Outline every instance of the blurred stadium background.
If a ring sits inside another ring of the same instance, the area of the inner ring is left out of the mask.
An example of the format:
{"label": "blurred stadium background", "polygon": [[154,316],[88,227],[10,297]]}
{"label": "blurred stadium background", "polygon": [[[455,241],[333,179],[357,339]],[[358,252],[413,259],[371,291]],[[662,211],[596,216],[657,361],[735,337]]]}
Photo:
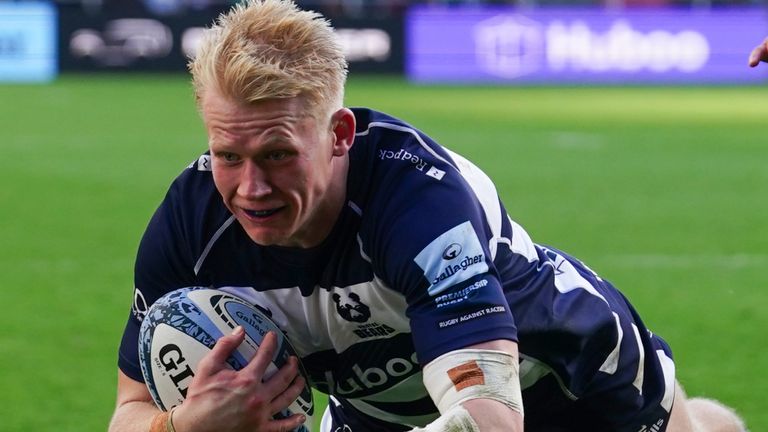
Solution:
{"label": "blurred stadium background", "polygon": [[[752,431],[768,431],[768,417],[763,402],[768,391],[766,342],[768,290],[768,145],[765,141],[768,67],[749,70],[745,63],[750,49],[768,35],[768,10],[762,0],[541,0],[497,1],[318,0],[300,2],[303,7],[324,12],[338,29],[352,69],[346,104],[370,106],[403,117],[447,146],[471,158],[495,180],[511,214],[539,241],[570,251],[618,285],[641,311],[650,328],[667,338],[675,350],[679,376],[690,394],[718,398],[739,410]],[[209,0],[64,0],[56,3],[0,2],[0,147],[5,157],[0,174],[0,375],[0,431],[105,431],[114,405],[116,349],[132,297],[132,262],[141,232],[172,178],[205,149],[206,140],[193,103],[184,62],[193,53],[201,30],[232,3]]]}

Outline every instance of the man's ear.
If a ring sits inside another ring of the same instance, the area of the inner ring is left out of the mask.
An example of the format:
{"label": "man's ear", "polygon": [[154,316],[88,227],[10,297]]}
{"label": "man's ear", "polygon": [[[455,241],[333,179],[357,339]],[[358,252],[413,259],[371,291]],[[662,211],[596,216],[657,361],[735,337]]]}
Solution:
{"label": "man's ear", "polygon": [[335,137],[333,148],[333,156],[345,156],[352,146],[354,141],[356,126],[356,122],[353,112],[347,108],[341,108],[332,114],[331,121],[331,132]]}

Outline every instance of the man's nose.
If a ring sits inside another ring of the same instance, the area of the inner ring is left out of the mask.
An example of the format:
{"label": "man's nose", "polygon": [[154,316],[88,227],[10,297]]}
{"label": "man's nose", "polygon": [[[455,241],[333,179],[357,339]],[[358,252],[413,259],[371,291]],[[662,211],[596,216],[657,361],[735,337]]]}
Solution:
{"label": "man's nose", "polygon": [[262,168],[258,164],[251,160],[245,160],[243,169],[241,173],[241,177],[237,191],[240,196],[251,199],[263,197],[270,194],[272,190],[266,174]]}

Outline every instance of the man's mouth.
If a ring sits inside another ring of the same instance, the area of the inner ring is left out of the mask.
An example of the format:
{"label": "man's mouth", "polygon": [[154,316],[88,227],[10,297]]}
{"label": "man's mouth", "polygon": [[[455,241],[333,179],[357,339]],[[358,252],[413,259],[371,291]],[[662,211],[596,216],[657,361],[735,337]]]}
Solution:
{"label": "man's mouth", "polygon": [[277,213],[286,207],[279,207],[277,208],[261,210],[243,209],[244,212],[250,217],[256,219],[262,219],[267,218]]}

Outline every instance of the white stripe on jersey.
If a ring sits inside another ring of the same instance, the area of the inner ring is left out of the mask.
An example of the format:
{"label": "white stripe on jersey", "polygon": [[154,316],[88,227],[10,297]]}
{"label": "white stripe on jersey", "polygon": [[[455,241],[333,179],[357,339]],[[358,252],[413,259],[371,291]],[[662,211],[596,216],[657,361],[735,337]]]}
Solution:
{"label": "white stripe on jersey", "polygon": [[473,190],[484,211],[486,219],[491,229],[492,237],[489,241],[489,245],[491,260],[495,259],[498,242],[502,239],[501,235],[502,223],[502,213],[497,191],[494,184],[489,177],[476,166],[462,156],[455,153],[447,149],[445,149],[455,161],[461,174]]}
{"label": "white stripe on jersey", "polygon": [[359,247],[360,256],[366,261],[369,263],[373,263],[370,257],[366,254],[363,248],[363,243],[362,239],[358,233],[356,237]]}
{"label": "white stripe on jersey", "polygon": [[362,216],[362,210],[357,204],[352,201],[348,201],[348,205],[358,216]]}
{"label": "white stripe on jersey", "polygon": [[[583,289],[589,293],[599,298],[607,304],[609,304],[603,295],[599,293],[591,283],[581,276],[572,263],[559,254],[555,253],[555,258],[541,263],[544,265],[549,265],[553,267],[555,276],[554,281],[555,286],[559,292],[566,293],[578,289]],[[554,251],[549,250],[549,254],[554,253]]]}
{"label": "white stripe on jersey", "polygon": [[213,245],[228,227],[233,223],[235,219],[235,215],[231,215],[214,234],[207,244],[198,260],[197,261],[194,267],[194,274],[197,275],[204,261],[207,257]]}
{"label": "white stripe on jersey", "polygon": [[662,350],[655,350],[661,364],[665,382],[665,390],[663,398],[660,404],[667,412],[670,412],[674,401],[676,385],[675,380],[675,368],[674,361]]}
{"label": "white stripe on jersey", "polygon": [[532,240],[526,231],[517,223],[508,216],[508,220],[512,228],[512,239],[510,247],[512,252],[523,256],[530,262],[538,261],[538,255],[536,249]]}
{"label": "white stripe on jersey", "polygon": [[613,312],[612,313],[614,316],[617,330],[617,334],[618,338],[616,345],[599,369],[600,371],[611,375],[615,373],[618,367],[619,358],[620,354],[620,347],[622,342],[623,336],[623,331],[620,323],[620,319],[617,313]]}
{"label": "white stripe on jersey", "polygon": [[[332,417],[330,413],[330,406],[327,406],[322,416],[320,426],[320,432],[331,432],[332,424]],[[329,396],[329,402],[334,403],[338,406],[339,405],[333,396]]]}
{"label": "white stripe on jersey", "polygon": [[642,388],[644,381],[644,360],[645,352],[644,348],[639,331],[636,325],[632,323],[632,327],[635,338],[637,343],[639,355],[638,362],[638,369],[636,377],[633,384],[638,390],[641,395],[643,394]]}

